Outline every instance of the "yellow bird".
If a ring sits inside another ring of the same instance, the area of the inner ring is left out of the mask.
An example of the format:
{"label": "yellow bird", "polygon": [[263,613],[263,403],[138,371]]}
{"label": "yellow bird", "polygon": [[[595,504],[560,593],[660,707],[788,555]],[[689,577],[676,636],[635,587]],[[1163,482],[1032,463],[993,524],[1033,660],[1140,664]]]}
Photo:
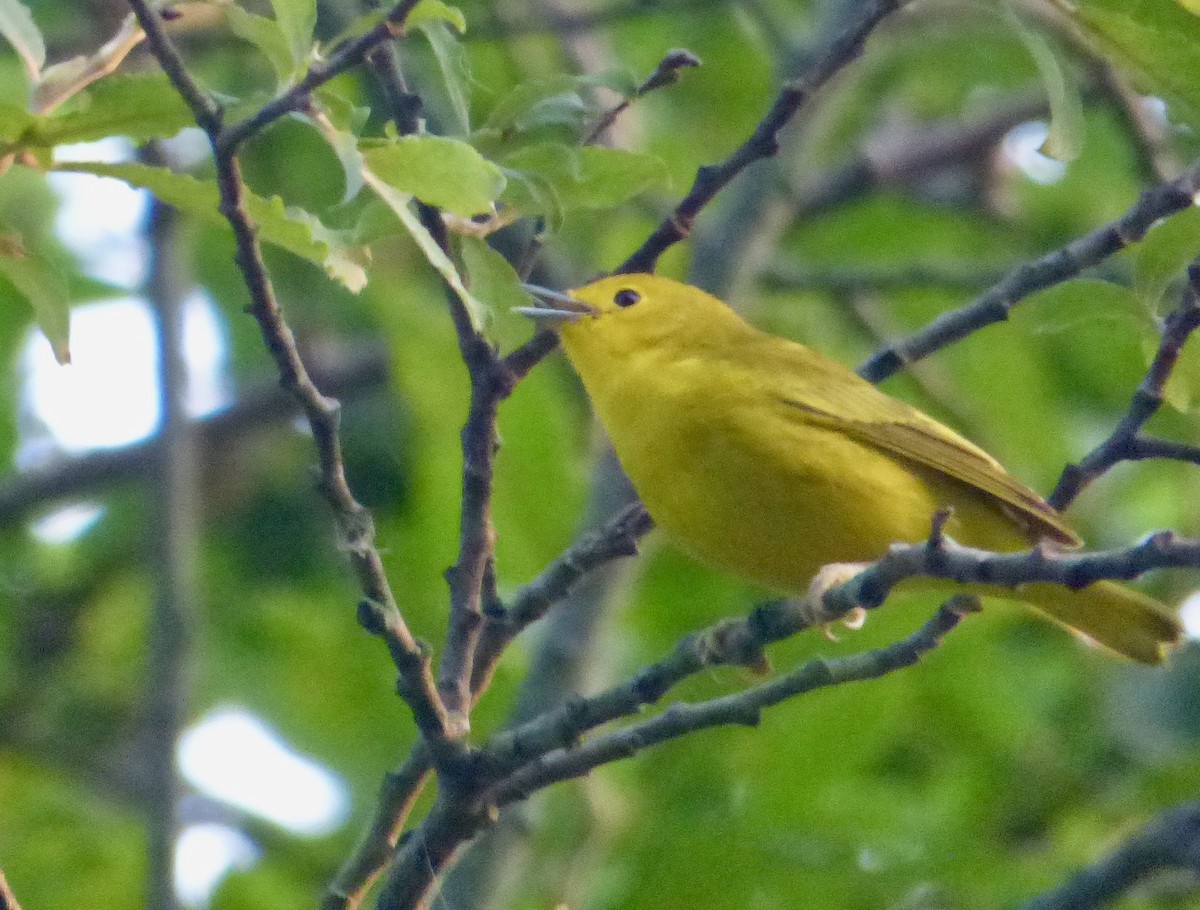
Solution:
{"label": "yellow bird", "polygon": [[[1076,547],[1080,539],[1045,501],[1007,473],[990,455],[926,414],[882,392],[844,366],[804,346],[755,329],[720,300],[696,288],[656,275],[611,276],[566,294],[529,288],[547,303],[520,311],[555,327],[624,468],[656,523],[694,556],[764,586],[791,594],[805,591],[823,565],[874,561],[893,543],[926,540],[935,512],[952,509],[946,532],[961,544],[997,551],[1021,549],[1041,539]],[[1079,591],[1037,582],[1014,591],[981,586],[968,590],[1023,601],[1117,652],[1144,663],[1157,663],[1182,636],[1178,619],[1159,602],[1121,585],[1102,581]]]}

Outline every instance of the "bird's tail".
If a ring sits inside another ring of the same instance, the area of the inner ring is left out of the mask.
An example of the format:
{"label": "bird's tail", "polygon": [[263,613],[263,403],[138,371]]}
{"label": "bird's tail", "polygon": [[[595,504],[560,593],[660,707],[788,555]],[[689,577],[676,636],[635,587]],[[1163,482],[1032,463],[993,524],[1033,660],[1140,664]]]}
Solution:
{"label": "bird's tail", "polygon": [[1006,599],[1018,599],[1035,607],[1063,625],[1120,654],[1146,664],[1161,664],[1168,652],[1181,644],[1183,629],[1176,615],[1159,601],[1125,586],[1109,581],[1102,581],[1077,590],[1054,584],[1031,583],[1003,594]]}

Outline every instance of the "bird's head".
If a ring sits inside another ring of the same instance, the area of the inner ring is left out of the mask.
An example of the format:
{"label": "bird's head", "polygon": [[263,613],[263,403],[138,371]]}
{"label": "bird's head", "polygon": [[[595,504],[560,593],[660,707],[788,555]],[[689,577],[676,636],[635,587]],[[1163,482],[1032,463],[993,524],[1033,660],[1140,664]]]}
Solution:
{"label": "bird's head", "polygon": [[566,293],[526,285],[526,289],[538,299],[538,306],[519,308],[519,312],[557,330],[569,356],[577,363],[589,354],[618,358],[633,351],[672,345],[698,346],[718,342],[732,327],[744,325],[736,314],[720,300],[698,289],[667,278],[649,274],[612,275]]}

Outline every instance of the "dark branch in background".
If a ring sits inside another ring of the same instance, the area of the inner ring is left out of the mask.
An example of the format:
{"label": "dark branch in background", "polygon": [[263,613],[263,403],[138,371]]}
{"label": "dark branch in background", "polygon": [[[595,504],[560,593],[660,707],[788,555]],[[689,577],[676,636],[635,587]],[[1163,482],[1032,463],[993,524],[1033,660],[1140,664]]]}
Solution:
{"label": "dark branch in background", "polygon": [[572,15],[555,14],[530,17],[521,21],[484,23],[468,30],[464,37],[467,42],[489,41],[536,34],[553,34],[560,39],[589,33],[599,28],[647,17],[673,14],[728,6],[728,0],[633,0],[633,2],[617,3],[595,12]]}
{"label": "dark branch in background", "polygon": [[0,870],[0,910],[21,910],[20,906],[8,883],[2,870]]}
{"label": "dark branch in background", "polygon": [[897,268],[877,267],[834,269],[813,269],[784,265],[769,267],[762,273],[761,284],[765,289],[802,292],[819,291],[842,295],[871,291],[879,292],[934,287],[952,290],[971,291],[990,286],[1002,277],[1003,273],[978,264],[958,265],[948,263],[939,264],[903,266]]}
{"label": "dark branch in background", "polygon": [[928,125],[901,139],[862,151],[847,164],[802,186],[793,189],[791,200],[791,221],[807,219],[863,196],[873,190],[908,186],[948,167],[974,163],[991,154],[1006,134],[1023,122],[1049,115],[1048,103],[1042,97],[1018,97],[997,108],[986,116],[968,124]]}
{"label": "dark branch in background", "polygon": [[1094,62],[1095,81],[1099,90],[1119,117],[1131,139],[1141,173],[1150,182],[1160,182],[1168,180],[1180,171],[1183,163],[1177,159],[1170,145],[1167,121],[1152,113],[1148,99],[1134,91],[1119,72],[1108,62],[1098,58]]}
{"label": "dark branch in background", "polygon": [[[58,459],[45,466],[13,475],[0,483],[0,527],[15,522],[39,506],[108,489],[119,483],[145,479],[160,456],[161,438],[157,436],[129,446]],[[285,423],[295,416],[297,407],[294,397],[280,388],[277,381],[247,389],[226,409],[196,419],[193,426],[202,464],[214,461],[204,454],[226,451],[235,441],[272,425]],[[341,360],[316,363],[312,370],[314,382],[330,394],[349,398],[362,396],[382,387],[386,381],[388,362],[385,350],[373,345],[350,349]]]}
{"label": "dark branch in background", "polygon": [[157,201],[153,207],[149,229],[153,257],[147,292],[155,314],[159,353],[157,366],[162,422],[154,486],[145,491],[156,506],[154,558],[155,602],[150,621],[145,699],[147,736],[142,749],[147,758],[148,869],[147,905],[165,910],[178,906],[175,888],[175,851],[179,828],[178,805],[180,789],[176,760],[176,745],[187,719],[195,621],[198,608],[197,560],[200,543],[196,504],[197,446],[186,403],[188,381],[184,345],[184,303],[188,290],[178,237],[178,214]]}
{"label": "dark branch in background", "polygon": [[1194,261],[1188,268],[1188,283],[1179,306],[1165,319],[1157,352],[1144,378],[1137,388],[1127,411],[1108,438],[1090,452],[1077,464],[1067,465],[1048,501],[1056,509],[1063,510],[1095,479],[1121,461],[1163,456],[1168,450],[1181,460],[1197,462],[1199,452],[1193,448],[1141,436],[1141,429],[1162,405],[1167,383],[1187,340],[1200,325],[1200,261]]}
{"label": "dark branch in background", "polygon": [[1200,162],[1196,162],[1177,178],[1142,193],[1137,202],[1120,218],[1036,260],[1020,265],[983,295],[964,307],[942,314],[916,333],[893,342],[874,354],[857,371],[872,383],[882,381],[904,366],[920,359],[987,326],[1007,319],[1010,310],[1033,293],[1069,279],[1140,240],[1158,220],[1190,207],[1200,186]]}
{"label": "dark branch in background", "polygon": [[1024,904],[1022,910],[1092,910],[1110,905],[1151,875],[1171,870],[1179,870],[1189,873],[1193,881],[1200,875],[1200,802],[1194,802],[1166,811],[1111,853],[1092,866],[1078,873],[1062,886],[1039,896]]}
{"label": "dark branch in background", "polygon": [[[282,383],[299,401],[312,431],[320,463],[320,489],[331,506],[341,528],[343,543],[366,600],[383,608],[403,647],[398,689],[412,711],[417,724],[439,761],[451,762],[460,751],[452,741],[453,727],[435,686],[427,654],[412,635],[399,612],[376,545],[371,515],[355,500],[345,480],[338,430],[340,406],[317,389],[301,360],[292,334],[277,303],[252,222],[243,205],[243,184],[235,146],[224,139],[221,110],[196,84],[164,29],[158,13],[146,0],[129,0],[155,57],[190,108],[213,148],[221,211],[233,230],[237,250],[236,258],[251,297],[249,310],[259,324],[266,345],[276,363]],[[414,4],[407,0],[394,7],[394,12],[406,11]],[[367,54],[372,47],[358,45],[360,53]],[[389,30],[377,38],[381,41],[391,34]]]}
{"label": "dark branch in background", "polygon": [[780,132],[815,92],[860,55],[868,37],[881,21],[905,5],[908,0],[871,0],[855,23],[836,39],[828,50],[802,78],[786,83],[769,111],[746,142],[722,163],[700,168],[689,192],[640,248],[631,255],[616,271],[622,273],[653,271],[659,257],[669,248],[689,235],[694,221],[700,212],[721,190],[750,165],[777,152]]}

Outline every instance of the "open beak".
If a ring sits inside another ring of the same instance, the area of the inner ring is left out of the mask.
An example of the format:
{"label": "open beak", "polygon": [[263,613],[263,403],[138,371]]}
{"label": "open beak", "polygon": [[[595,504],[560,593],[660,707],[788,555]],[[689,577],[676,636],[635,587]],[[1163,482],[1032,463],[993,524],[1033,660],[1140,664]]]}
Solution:
{"label": "open beak", "polygon": [[594,315],[597,311],[592,307],[572,297],[568,294],[534,285],[522,284],[522,288],[537,300],[537,305],[529,307],[514,307],[513,311],[521,314],[553,327],[564,323],[575,322],[585,316]]}

